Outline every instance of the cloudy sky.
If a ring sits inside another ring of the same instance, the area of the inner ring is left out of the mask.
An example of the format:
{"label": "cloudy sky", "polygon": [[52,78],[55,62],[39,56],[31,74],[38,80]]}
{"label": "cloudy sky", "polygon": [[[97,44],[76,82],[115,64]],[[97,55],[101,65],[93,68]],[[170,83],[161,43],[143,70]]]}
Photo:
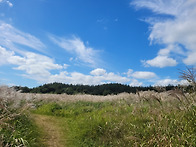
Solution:
{"label": "cloudy sky", "polygon": [[179,69],[183,69],[187,66],[196,67],[196,0],[101,0],[97,1],[87,0],[60,0],[56,1],[52,0],[0,0],[0,84],[25,86],[34,87],[45,83],[58,82],[73,84],[88,84],[119,83],[137,86],[181,84],[185,82],[178,78],[179,74]]}

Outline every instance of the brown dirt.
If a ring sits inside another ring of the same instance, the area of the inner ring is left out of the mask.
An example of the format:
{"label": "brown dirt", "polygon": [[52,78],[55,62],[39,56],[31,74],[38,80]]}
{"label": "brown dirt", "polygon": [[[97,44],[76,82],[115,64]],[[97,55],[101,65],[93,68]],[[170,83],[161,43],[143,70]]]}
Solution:
{"label": "brown dirt", "polygon": [[66,147],[66,141],[64,133],[65,135],[65,133],[60,126],[62,125],[62,120],[58,119],[57,118],[53,116],[49,116],[43,115],[33,114],[33,119],[34,119],[36,124],[40,129],[42,136],[40,139],[42,143],[46,145],[48,147]]}

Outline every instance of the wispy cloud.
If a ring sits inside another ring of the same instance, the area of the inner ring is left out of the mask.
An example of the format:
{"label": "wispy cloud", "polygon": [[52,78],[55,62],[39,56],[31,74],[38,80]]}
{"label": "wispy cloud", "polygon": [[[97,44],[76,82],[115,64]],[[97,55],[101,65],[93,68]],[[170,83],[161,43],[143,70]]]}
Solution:
{"label": "wispy cloud", "polygon": [[[161,16],[154,18],[152,18],[147,21],[151,25],[150,30],[151,32],[149,36],[150,41],[153,43],[161,44],[166,46],[166,50],[161,50],[163,51],[167,51],[167,55],[161,56],[160,55],[160,54],[155,58],[151,60],[145,62],[151,66],[162,67],[170,66],[169,65],[169,64],[162,65],[154,64],[155,60],[159,61],[164,59],[164,61],[171,61],[171,66],[175,66],[177,62],[174,58],[179,55],[179,51],[184,53],[185,57],[183,56],[184,59],[181,61],[188,65],[195,65],[196,67],[196,61],[195,57],[196,53],[196,17],[196,1],[194,0],[132,0],[131,4],[136,6],[136,8],[145,8],[149,9],[155,13],[160,14],[169,15],[173,17],[164,17],[164,19],[160,19],[163,17]],[[171,53],[172,53],[176,56],[171,57]]]}
{"label": "wispy cloud", "polygon": [[68,52],[75,56],[78,59],[84,63],[94,67],[96,67],[99,62],[99,53],[100,51],[86,45],[85,44],[80,38],[74,36],[71,38],[58,37],[53,35],[49,35],[49,37],[51,40],[52,41],[60,47],[64,49]]}
{"label": "wispy cloud", "polygon": [[43,49],[47,48],[46,47],[39,39],[32,35],[21,31],[17,29],[11,25],[0,21],[0,45],[14,51],[21,52],[22,50],[22,48],[18,49],[18,45],[21,45],[32,48],[33,49],[41,52],[45,52],[44,51]]}
{"label": "wispy cloud", "polygon": [[6,1],[9,6],[12,7],[13,7],[13,5],[10,1]]}
{"label": "wispy cloud", "polygon": [[163,14],[174,15],[178,15],[179,11],[180,12],[179,8],[182,6],[185,1],[186,0],[133,0],[131,3],[131,4],[136,6],[136,8],[143,8],[141,7],[147,8],[151,10],[156,13]]}
{"label": "wispy cloud", "polygon": [[0,0],[0,3],[6,3],[9,7],[13,7],[13,3],[9,2],[11,1],[5,0]]}

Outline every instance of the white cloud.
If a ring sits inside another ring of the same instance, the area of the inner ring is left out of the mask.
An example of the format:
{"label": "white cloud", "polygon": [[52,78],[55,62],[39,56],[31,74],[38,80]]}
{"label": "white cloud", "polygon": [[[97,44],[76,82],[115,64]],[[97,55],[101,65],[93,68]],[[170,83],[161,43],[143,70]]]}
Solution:
{"label": "white cloud", "polygon": [[83,84],[94,85],[106,83],[110,82],[117,83],[126,83],[130,81],[130,79],[126,77],[121,76],[111,72],[109,73],[105,72],[107,71],[103,69],[96,69],[89,72],[91,73],[86,75],[78,72],[70,72],[72,73],[64,72],[60,72],[59,74],[51,75],[47,81],[44,82],[62,82],[72,84]]}
{"label": "white cloud", "polygon": [[[14,66],[13,69],[16,70],[20,70],[25,72],[22,76],[23,76],[27,78],[35,80],[39,83],[41,84],[45,83],[58,82],[62,82],[72,84],[86,84],[93,85],[106,83],[110,82],[119,83],[126,83],[130,81],[130,79],[114,73],[113,72],[109,72],[109,73],[104,69],[98,68],[91,71],[90,74],[84,74],[77,72],[71,72],[63,71],[68,65],[64,64],[64,65],[55,64],[55,61],[48,57],[43,55],[37,54],[31,52],[27,52],[24,56],[19,56],[14,53],[14,51],[9,51],[4,48],[0,46],[0,65],[2,65],[9,64]],[[58,74],[52,74],[51,70],[55,70]]]}
{"label": "white cloud", "polygon": [[133,70],[132,69],[128,69],[128,72],[126,73],[128,77],[132,77],[131,76],[133,72]]}
{"label": "white cloud", "polygon": [[169,45],[165,48],[159,50],[158,55],[163,56],[169,56],[170,54],[170,52],[172,52],[176,53],[180,55],[184,55],[185,53],[181,47],[177,45],[171,44]]}
{"label": "white cloud", "polygon": [[128,72],[124,74],[128,75],[127,76],[127,77],[131,77],[137,79],[152,79],[157,77],[157,76],[154,72],[144,71],[135,71],[135,73],[132,69],[128,69]]}
{"label": "white cloud", "polygon": [[25,71],[28,75],[39,75],[41,77],[45,77],[50,75],[50,70],[63,69],[63,66],[56,64],[55,64],[53,60],[48,57],[41,55],[33,53],[26,53],[26,56],[22,58],[23,57],[16,56],[12,56],[9,60],[9,62],[13,64],[18,65],[18,67],[14,69],[21,70]]}
{"label": "white cloud", "polygon": [[159,55],[153,59],[152,60],[142,61],[145,66],[152,66],[161,68],[169,66],[176,66],[177,65],[177,61],[173,59],[166,56],[161,56]]}
{"label": "white cloud", "polygon": [[173,85],[178,85],[179,84],[178,80],[166,79],[161,80],[158,81],[153,85],[158,86],[166,86],[170,84]]}
{"label": "white cloud", "polygon": [[[164,57],[168,62],[170,59],[173,67],[175,64],[175,62],[173,58],[172,61],[170,56],[170,52],[171,52],[175,53],[176,57],[178,55],[180,50],[181,50],[181,55],[183,51],[186,59],[182,60],[185,64],[190,65],[196,65],[196,61],[194,57],[192,56],[196,54],[196,19],[196,1],[194,0],[134,0],[131,4],[136,6],[138,8],[147,8],[153,11],[154,13],[161,14],[171,15],[173,17],[165,17],[159,16],[159,18],[154,18],[148,19],[148,24],[149,22],[151,26],[150,29],[151,32],[149,38],[151,41],[159,44],[163,44],[167,46],[166,48],[169,48],[171,49],[164,50],[159,51],[159,55],[165,53],[163,54],[167,54],[167,59]],[[179,48],[181,47],[183,48],[179,50],[175,48]],[[173,46],[173,48],[170,48],[171,47],[169,46]],[[166,64],[162,67],[167,66]],[[160,65],[155,65],[158,66]]]}
{"label": "white cloud", "polygon": [[14,52],[8,51],[4,48],[0,46],[0,65],[8,64],[9,63],[8,60],[12,55],[13,57]]}
{"label": "white cloud", "polygon": [[24,57],[18,56],[12,51],[9,51],[2,47],[0,47],[0,65],[9,64],[16,66],[12,69],[25,71],[25,74],[23,74],[27,77],[36,79],[38,81],[48,77],[51,76],[50,70],[57,70],[62,69],[66,66],[64,64],[64,66],[57,64],[55,64],[53,60],[50,58],[46,56],[29,52],[26,53]]}
{"label": "white cloud", "polygon": [[106,74],[106,70],[99,68],[96,69],[90,72],[91,75],[98,76],[102,76]]}
{"label": "white cloud", "polygon": [[137,72],[134,72],[131,76],[137,79],[151,79],[157,77],[155,73],[151,72],[139,71],[135,71]]}
{"label": "white cloud", "polygon": [[139,80],[133,79],[129,85],[134,87],[135,86],[142,86],[143,84],[144,83],[137,81]]}
{"label": "white cloud", "polygon": [[186,59],[183,60],[183,62],[187,65],[196,65],[196,52],[191,52]]}
{"label": "white cloud", "polygon": [[[33,36],[27,33],[25,33],[15,28],[11,25],[0,21],[0,65],[3,65],[8,64],[12,65],[14,70],[20,70],[24,72],[23,76],[24,76],[28,78],[33,79],[39,82],[46,78],[46,79],[51,76],[51,71],[54,70],[60,70],[64,69],[68,66],[67,64],[61,65],[57,64],[56,65],[54,60],[46,56],[39,54],[27,51],[26,49],[22,50],[25,46],[35,50],[41,51],[46,47],[45,46],[40,40]],[[18,53],[18,55],[15,54]],[[18,46],[21,45],[23,46]]]}
{"label": "white cloud", "polygon": [[56,44],[62,48],[76,56],[79,60],[92,66],[96,66],[98,62],[98,53],[99,51],[85,45],[83,41],[82,41],[78,38],[74,36],[73,38],[69,39],[68,39],[61,37],[57,37],[50,35],[49,38]]}
{"label": "white cloud", "polygon": [[43,50],[45,47],[45,45],[37,38],[27,33],[25,33],[15,28],[11,25],[0,21],[0,45],[14,51],[21,52],[21,47],[19,50],[17,46],[17,45],[21,45],[26,46],[39,51],[43,52]]}
{"label": "white cloud", "polygon": [[175,85],[180,85],[178,84],[183,85],[187,85],[188,84],[186,80],[183,80],[179,81],[175,79],[162,79],[164,80],[160,80],[155,83],[154,86],[162,86]]}
{"label": "white cloud", "polygon": [[106,73],[108,74],[106,75],[104,80],[105,80],[118,83],[125,83],[130,81],[130,79],[126,77],[123,77],[119,75],[115,74],[111,72],[110,73]]}

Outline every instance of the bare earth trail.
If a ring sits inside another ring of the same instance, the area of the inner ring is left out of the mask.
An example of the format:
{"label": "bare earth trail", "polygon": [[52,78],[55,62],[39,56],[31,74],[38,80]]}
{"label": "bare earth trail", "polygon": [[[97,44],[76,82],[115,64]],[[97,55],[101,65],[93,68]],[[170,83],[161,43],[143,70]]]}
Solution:
{"label": "bare earth trail", "polygon": [[36,114],[32,114],[33,119],[34,119],[36,124],[41,131],[42,137],[40,139],[42,143],[48,147],[66,147],[66,140],[65,133],[62,128],[64,127],[59,127],[62,125],[62,121],[59,117],[58,120],[56,117],[52,116],[42,115]]}

